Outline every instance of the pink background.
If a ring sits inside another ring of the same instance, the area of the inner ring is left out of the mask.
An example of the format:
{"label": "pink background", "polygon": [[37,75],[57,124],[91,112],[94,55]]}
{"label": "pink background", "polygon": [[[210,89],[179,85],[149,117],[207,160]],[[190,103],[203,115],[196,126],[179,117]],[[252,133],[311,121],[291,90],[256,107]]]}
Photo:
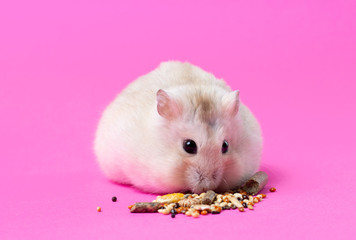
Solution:
{"label": "pink background", "polygon": [[[37,0],[29,1],[13,0],[0,2],[0,190],[0,239],[140,239],[147,237],[158,239],[181,239],[189,237],[221,238],[306,239],[350,239],[355,237],[356,167],[356,115],[355,111],[356,73],[356,1],[171,1],[77,1],[69,0],[55,1]],[[171,59],[187,60],[226,80],[233,88],[241,90],[241,98],[253,111],[260,121],[264,132],[265,144],[262,168],[271,176],[268,187],[275,186],[278,192],[268,195],[268,199],[256,206],[255,210],[241,213],[232,210],[195,219],[179,215],[174,219],[160,214],[130,214],[126,207],[136,201],[152,201],[156,196],[139,192],[131,188],[114,184],[105,179],[98,169],[92,150],[93,137],[100,114],[117,93],[135,78],[153,69],[162,61]],[[117,203],[110,202],[113,194],[119,198]],[[104,210],[100,213],[95,212],[97,205]]]}

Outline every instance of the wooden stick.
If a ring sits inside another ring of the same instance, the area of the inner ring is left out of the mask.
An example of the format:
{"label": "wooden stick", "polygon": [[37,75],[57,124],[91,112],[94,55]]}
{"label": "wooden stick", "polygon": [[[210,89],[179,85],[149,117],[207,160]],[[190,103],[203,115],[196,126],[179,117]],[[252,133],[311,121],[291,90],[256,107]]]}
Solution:
{"label": "wooden stick", "polygon": [[254,195],[255,195],[262,190],[267,183],[268,181],[268,176],[265,172],[261,171],[260,171],[256,173],[242,186],[242,190],[243,190],[249,194]]}
{"label": "wooden stick", "polygon": [[130,208],[131,213],[152,213],[157,212],[160,207],[164,205],[162,203],[154,202],[138,202],[134,204],[131,209]]}

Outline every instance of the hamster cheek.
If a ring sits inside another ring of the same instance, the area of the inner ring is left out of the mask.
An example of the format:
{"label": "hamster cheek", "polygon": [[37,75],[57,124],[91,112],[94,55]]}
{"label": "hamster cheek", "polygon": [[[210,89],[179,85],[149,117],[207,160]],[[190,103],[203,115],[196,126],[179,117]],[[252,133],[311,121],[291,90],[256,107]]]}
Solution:
{"label": "hamster cheek", "polygon": [[242,183],[245,170],[245,169],[242,164],[239,164],[239,162],[231,159],[226,163],[224,167],[223,180],[219,186],[219,189],[221,189],[225,191],[236,187]]}
{"label": "hamster cheek", "polygon": [[169,167],[163,169],[162,168],[160,173],[159,174],[155,174],[155,184],[159,186],[160,186],[160,188],[165,190],[165,192],[176,192],[189,190],[187,186],[185,174],[185,169],[183,165],[178,165],[173,168]]}

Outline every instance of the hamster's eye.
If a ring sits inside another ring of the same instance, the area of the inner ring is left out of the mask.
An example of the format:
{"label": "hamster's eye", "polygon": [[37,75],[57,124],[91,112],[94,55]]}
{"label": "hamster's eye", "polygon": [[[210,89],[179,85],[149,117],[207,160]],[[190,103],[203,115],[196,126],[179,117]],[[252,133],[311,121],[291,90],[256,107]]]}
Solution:
{"label": "hamster's eye", "polygon": [[192,154],[196,154],[197,152],[197,148],[196,144],[193,140],[189,139],[188,139],[184,141],[183,144],[183,148],[187,153]]}
{"label": "hamster's eye", "polygon": [[221,150],[224,155],[227,151],[228,153],[228,146],[229,146],[227,141],[225,139],[222,145],[222,150]]}

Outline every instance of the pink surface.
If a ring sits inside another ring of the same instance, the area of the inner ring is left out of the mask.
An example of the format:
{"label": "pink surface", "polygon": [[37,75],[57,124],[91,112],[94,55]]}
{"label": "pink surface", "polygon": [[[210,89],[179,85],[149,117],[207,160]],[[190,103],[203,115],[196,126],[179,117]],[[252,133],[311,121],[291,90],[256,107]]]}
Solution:
{"label": "pink surface", "polygon": [[[355,140],[356,44],[356,1],[158,1],[55,1],[14,1],[0,2],[0,184],[1,188],[0,239],[132,239],[153,238],[180,239],[188,237],[225,238],[302,239],[350,239],[355,237],[356,165]],[[272,194],[254,210],[243,213],[228,211],[195,219],[179,215],[175,219],[159,214],[130,214],[126,207],[134,202],[154,200],[155,196],[139,192],[131,188],[114,184],[103,177],[96,165],[92,149],[93,136],[101,112],[120,90],[136,77],[153,69],[162,61],[170,59],[187,60],[225,79],[233,88],[241,90],[241,98],[254,112],[260,121],[264,132],[265,144],[262,167],[270,176],[268,187],[275,186],[278,192]],[[110,202],[113,195],[118,197],[118,203]],[[95,212],[97,205],[104,210],[100,213]]]}

